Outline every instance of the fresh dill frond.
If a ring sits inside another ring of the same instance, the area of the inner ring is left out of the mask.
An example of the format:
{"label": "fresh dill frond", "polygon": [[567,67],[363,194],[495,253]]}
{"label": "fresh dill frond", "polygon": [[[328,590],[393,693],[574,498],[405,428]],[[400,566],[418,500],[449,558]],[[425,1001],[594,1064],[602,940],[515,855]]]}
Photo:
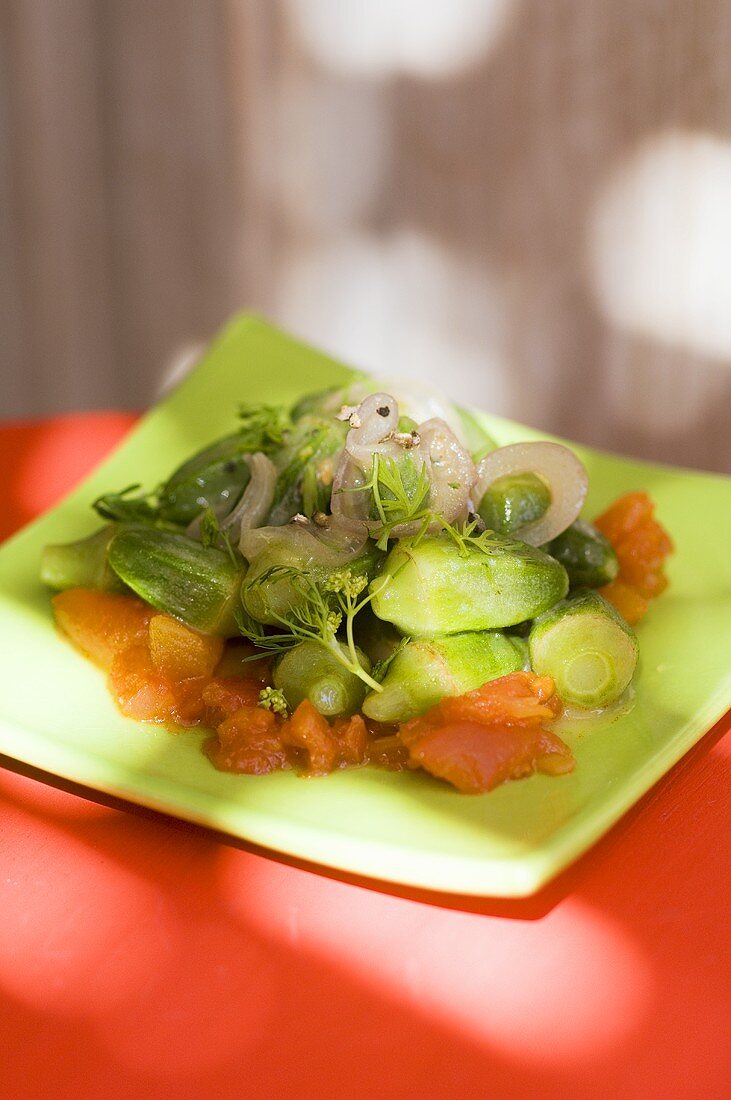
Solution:
{"label": "fresh dill frond", "polygon": [[239,407],[239,422],[238,432],[250,446],[251,451],[261,451],[266,454],[282,445],[286,433],[292,425],[289,416],[283,407],[263,404],[257,405],[248,405],[244,404]]}
{"label": "fresh dill frond", "polygon": [[467,556],[471,548],[478,549],[484,553],[488,554],[492,553],[499,542],[492,530],[480,530],[479,524],[474,520],[464,524],[461,528],[448,523],[443,517],[434,517],[439,523],[442,531],[454,541],[463,557]]}
{"label": "fresh dill frond", "polygon": [[286,717],[289,712],[289,707],[283,692],[268,685],[259,692],[258,705],[263,708]]}
{"label": "fresh dill frond", "polygon": [[340,492],[370,493],[369,516],[379,524],[373,532],[378,549],[385,550],[395,528],[404,524],[432,519],[428,506],[432,487],[429,475],[425,466],[416,462],[412,456],[406,455],[399,461],[393,457],[374,453],[370,473],[365,483]]}
{"label": "fresh dill frond", "polygon": [[[261,649],[271,652],[283,652],[306,640],[317,641],[327,649],[343,667],[358,677],[374,691],[382,690],[378,682],[368,674],[360,663],[354,636],[354,623],[358,614],[372,600],[372,595],[361,596],[368,582],[366,577],[346,569],[338,571],[319,583],[308,573],[294,566],[272,566],[252,581],[248,590],[264,589],[285,579],[293,590],[294,598],[286,612],[281,614],[273,610],[269,603],[269,613],[281,630],[269,630],[250,616],[243,606],[237,611],[236,620],[241,633]],[[343,629],[345,636],[345,647],[341,645],[338,634]]]}

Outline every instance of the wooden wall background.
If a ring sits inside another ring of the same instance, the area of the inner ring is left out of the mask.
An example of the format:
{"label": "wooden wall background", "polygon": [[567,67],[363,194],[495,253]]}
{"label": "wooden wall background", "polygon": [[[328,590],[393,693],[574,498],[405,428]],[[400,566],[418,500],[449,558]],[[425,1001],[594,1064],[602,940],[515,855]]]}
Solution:
{"label": "wooden wall background", "polygon": [[369,368],[431,378],[494,411],[612,449],[731,472],[731,5],[721,0],[391,0],[369,5],[343,0],[0,0],[0,414],[8,417],[91,406],[145,406],[179,361],[239,306],[252,305],[309,339]]}

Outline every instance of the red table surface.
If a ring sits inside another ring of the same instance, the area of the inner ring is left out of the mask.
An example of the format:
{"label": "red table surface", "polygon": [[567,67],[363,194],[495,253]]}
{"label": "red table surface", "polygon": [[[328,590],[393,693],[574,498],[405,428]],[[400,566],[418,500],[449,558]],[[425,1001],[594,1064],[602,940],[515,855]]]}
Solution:
{"label": "red table surface", "polygon": [[[437,895],[349,878],[283,859],[209,831],[96,794],[0,758],[0,1091],[7,1097],[561,1097],[721,1097],[731,1085],[727,1038],[728,886],[730,714],[591,851],[535,898],[512,902]],[[110,412],[0,427],[4,491],[0,535],[7,534],[50,505],[123,437],[135,418]]]}

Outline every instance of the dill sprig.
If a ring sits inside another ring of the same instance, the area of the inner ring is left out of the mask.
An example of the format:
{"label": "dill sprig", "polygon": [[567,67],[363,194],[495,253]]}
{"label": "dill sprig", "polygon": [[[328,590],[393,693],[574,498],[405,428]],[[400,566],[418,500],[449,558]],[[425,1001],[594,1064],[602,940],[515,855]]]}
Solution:
{"label": "dill sprig", "polygon": [[263,404],[254,405],[242,404],[239,408],[238,417],[240,422],[237,432],[250,445],[251,451],[261,451],[267,454],[281,446],[285,438],[286,432],[292,427],[289,415],[283,407]]}
{"label": "dill sprig", "polygon": [[[379,522],[372,534],[379,549],[386,550],[395,528],[405,524],[420,523],[419,530],[408,540],[415,546],[429,533],[443,533],[454,541],[462,556],[467,556],[471,547],[490,553],[495,541],[493,531],[482,529],[477,519],[458,526],[450,522],[441,514],[429,507],[432,485],[426,466],[421,466],[417,472],[413,464],[409,467],[391,457],[375,453],[369,477],[363,484],[340,492],[369,492],[371,496],[371,512]],[[404,477],[405,472],[412,475],[410,480]],[[450,487],[457,488],[456,483],[450,483]]]}
{"label": "dill sprig", "polygon": [[[343,667],[358,677],[374,691],[382,691],[380,684],[368,674],[359,661],[354,636],[354,623],[357,615],[371,601],[373,593],[362,595],[369,582],[367,576],[345,569],[334,572],[319,584],[308,573],[294,566],[273,566],[265,571],[251,583],[251,589],[264,588],[285,579],[294,590],[295,598],[286,614],[281,614],[270,608],[269,612],[282,630],[278,632],[267,629],[250,615],[242,605],[238,610],[236,619],[240,632],[262,650],[273,652],[283,652],[306,640],[317,641],[325,647]],[[338,631],[344,634],[344,645],[338,637]]]}
{"label": "dill sprig", "polygon": [[423,464],[417,468],[413,460],[405,460],[400,463],[393,457],[374,453],[369,477],[363,484],[339,491],[357,493],[371,493],[371,512],[378,525],[372,533],[379,549],[385,550],[395,528],[403,524],[424,521],[426,531],[433,517],[428,507],[432,486],[427,469]]}
{"label": "dill sprig", "polygon": [[263,708],[285,717],[289,714],[289,707],[283,692],[279,689],[269,686],[261,689],[258,699],[258,705]]}

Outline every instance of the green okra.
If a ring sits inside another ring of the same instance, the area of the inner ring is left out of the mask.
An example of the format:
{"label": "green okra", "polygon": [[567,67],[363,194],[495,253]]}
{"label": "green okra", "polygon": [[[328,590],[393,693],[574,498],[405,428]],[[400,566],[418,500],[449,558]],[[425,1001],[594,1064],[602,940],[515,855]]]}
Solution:
{"label": "green okra", "polygon": [[254,558],[246,573],[241,592],[241,598],[245,612],[258,623],[274,626],[281,625],[283,620],[288,620],[304,604],[298,577],[304,574],[316,585],[324,586],[329,578],[345,569],[354,577],[372,577],[383,555],[370,540],[359,556],[350,560],[344,555],[333,554],[313,539],[311,547],[304,547],[298,542],[287,539],[288,529],[285,525],[279,538],[273,537],[265,549]]}
{"label": "green okra", "polygon": [[[359,710],[367,689],[364,681],[345,667],[320,641],[303,641],[285,653],[276,662],[273,673],[274,686],[283,692],[290,710],[294,710],[304,699],[308,699],[319,712],[329,718],[350,715]],[[371,662],[359,649],[357,655],[362,668],[369,674]],[[349,659],[347,648],[341,644],[341,650],[345,660]]]}
{"label": "green okra", "polygon": [[638,661],[638,647],[635,633],[609,602],[594,591],[585,591],[560,603],[535,621],[529,637],[529,649],[532,667],[536,673],[553,677],[558,695],[564,702],[587,709],[603,707],[615,702],[623,693],[632,679]]}
{"label": "green okra", "polygon": [[438,635],[503,628],[532,618],[548,609],[568,593],[568,577],[563,566],[541,550],[502,536],[463,540],[463,546],[447,535],[400,540],[387,558],[378,577],[371,582],[372,606],[377,616],[392,623],[405,635],[433,638]]}
{"label": "green okra", "polygon": [[54,590],[62,590],[77,587],[82,587],[109,592],[123,592],[126,586],[110,566],[108,560],[108,546],[118,530],[118,526],[109,523],[88,537],[70,543],[46,545],[42,550],[40,575],[42,582]]}
{"label": "green okra", "polygon": [[567,571],[572,588],[598,588],[611,582],[617,577],[619,570],[619,563],[612,545],[598,529],[586,521],[578,519],[548,544],[542,548],[562,564]]}
{"label": "green okra", "polygon": [[238,435],[231,435],[209,446],[181,465],[164,484],[159,495],[160,512],[165,519],[172,523],[187,525],[209,507],[221,519],[233,509],[243,494],[251,476],[248,461],[250,453]]}
{"label": "green okra", "polygon": [[158,507],[161,518],[167,522],[186,526],[204,511],[210,508],[220,520],[231,512],[240,499],[250,480],[249,456],[256,452],[270,454],[280,447],[286,434],[287,419],[278,408],[261,405],[245,408],[240,411],[241,425],[237,431],[213,442],[182,463],[164,483],[158,494]]}
{"label": "green okra", "polygon": [[394,656],[381,683],[382,691],[369,693],[363,704],[364,714],[377,721],[387,723],[405,721],[439,702],[442,697],[459,695],[477,688],[488,681],[523,668],[525,664],[525,646],[520,639],[514,639],[498,631],[488,631],[409,640]]}
{"label": "green okra", "polygon": [[146,602],[202,632],[228,637],[238,635],[235,617],[244,570],[243,562],[238,563],[223,551],[205,545],[181,533],[140,526],[123,528],[111,540],[108,551],[109,563],[121,580]]}

